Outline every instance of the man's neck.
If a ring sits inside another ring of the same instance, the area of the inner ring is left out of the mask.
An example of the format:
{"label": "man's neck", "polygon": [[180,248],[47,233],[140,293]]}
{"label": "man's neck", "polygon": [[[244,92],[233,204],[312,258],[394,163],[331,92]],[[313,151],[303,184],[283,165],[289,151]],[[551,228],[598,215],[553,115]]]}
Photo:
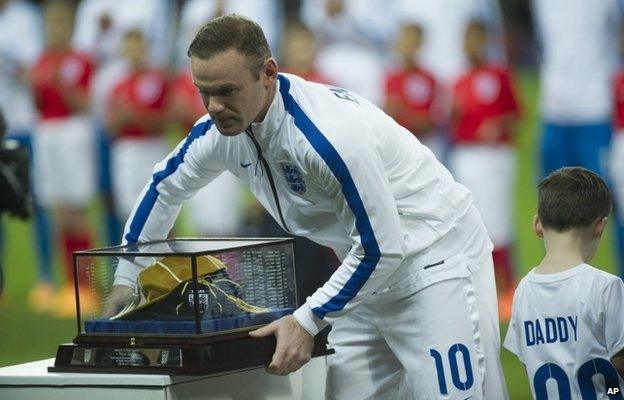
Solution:
{"label": "man's neck", "polygon": [[273,101],[275,97],[277,89],[277,82],[275,82],[269,89],[267,92],[267,96],[266,101],[261,111],[258,115],[254,121],[258,123],[264,121],[264,120]]}

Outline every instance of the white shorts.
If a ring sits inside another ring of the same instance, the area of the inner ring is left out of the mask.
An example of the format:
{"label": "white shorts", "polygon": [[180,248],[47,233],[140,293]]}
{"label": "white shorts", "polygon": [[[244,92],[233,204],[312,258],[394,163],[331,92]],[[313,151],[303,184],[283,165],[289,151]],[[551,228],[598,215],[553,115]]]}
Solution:
{"label": "white shorts", "polygon": [[512,242],[514,225],[513,216],[515,176],[516,172],[516,150],[509,146],[489,146],[485,145],[467,146],[458,145],[451,150],[449,158],[449,167],[456,181],[467,187],[473,194],[475,205],[482,215],[483,221],[495,247],[502,247],[507,246]]}
{"label": "white shorts", "polygon": [[220,175],[197,193],[188,201],[185,207],[189,223],[196,234],[204,236],[219,236],[224,237],[235,236],[239,230],[244,216],[244,212],[242,204],[242,200],[245,188],[242,184],[240,180],[230,173],[226,171]]}
{"label": "white shorts", "polygon": [[611,178],[613,195],[619,211],[618,213],[622,223],[624,223],[624,132],[619,131],[612,138],[611,144],[609,162],[610,180]]}
{"label": "white shorts", "polygon": [[159,162],[167,156],[169,150],[164,138],[130,139],[118,138],[113,143],[111,151],[111,176],[114,202],[117,214],[123,220],[128,218],[141,192],[152,176],[155,164]]}
{"label": "white shorts", "polygon": [[86,207],[96,194],[96,172],[95,147],[93,127],[89,118],[83,116],[41,121],[37,126],[33,141],[34,189],[39,202],[45,207],[65,206],[82,208]]}
{"label": "white shorts", "polygon": [[[328,399],[360,400],[445,399],[507,399],[508,395],[500,361],[500,343],[496,293],[489,240],[482,223],[476,229],[468,227],[469,233],[463,233],[449,241],[431,246],[436,248],[428,250],[433,260],[445,253],[444,248],[453,247],[448,243],[462,243],[462,250],[444,259],[444,263],[425,269],[377,293],[352,312],[334,323],[329,339],[337,352],[328,358],[326,395]],[[440,280],[421,288],[423,274],[447,276],[445,270],[458,271],[455,278]]]}

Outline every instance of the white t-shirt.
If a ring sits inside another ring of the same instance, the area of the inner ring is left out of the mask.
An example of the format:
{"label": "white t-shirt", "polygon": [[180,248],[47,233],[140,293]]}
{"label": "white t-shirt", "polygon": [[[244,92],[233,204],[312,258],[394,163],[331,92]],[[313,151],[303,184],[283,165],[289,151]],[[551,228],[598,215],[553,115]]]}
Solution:
{"label": "white t-shirt", "polygon": [[542,52],[541,81],[541,111],[545,120],[551,123],[564,124],[580,124],[610,121],[612,100],[611,91],[612,75],[617,64],[618,46],[618,29],[621,23],[622,11],[618,0],[532,0],[533,12],[538,39]]}
{"label": "white t-shirt", "polygon": [[9,1],[0,11],[0,106],[9,127],[14,133],[31,129],[35,119],[35,112],[31,94],[27,85],[20,77],[21,71],[31,68],[42,50],[42,28],[41,15],[33,5],[22,1]]}
{"label": "white t-shirt", "polygon": [[555,274],[538,274],[533,270],[522,279],[515,293],[510,324],[503,346],[515,354],[525,365],[534,398],[558,398],[593,398],[582,393],[596,393],[597,399],[607,399],[606,390],[611,387],[624,388],[624,382],[610,362],[610,358],[624,348],[624,284],[620,278],[585,264]]}

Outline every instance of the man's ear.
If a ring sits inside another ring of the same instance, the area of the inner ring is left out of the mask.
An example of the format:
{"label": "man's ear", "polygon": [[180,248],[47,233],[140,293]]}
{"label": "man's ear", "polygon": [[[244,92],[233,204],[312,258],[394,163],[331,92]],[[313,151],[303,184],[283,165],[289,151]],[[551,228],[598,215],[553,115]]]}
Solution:
{"label": "man's ear", "polygon": [[602,235],[606,226],[608,221],[608,217],[604,217],[596,220],[594,227],[593,237],[596,238],[600,238]]}
{"label": "man's ear", "polygon": [[266,80],[266,84],[273,84],[277,78],[278,68],[277,61],[271,56],[265,63],[261,74]]}
{"label": "man's ear", "polygon": [[539,238],[543,238],[543,227],[539,218],[538,215],[534,215],[532,224],[535,233]]}

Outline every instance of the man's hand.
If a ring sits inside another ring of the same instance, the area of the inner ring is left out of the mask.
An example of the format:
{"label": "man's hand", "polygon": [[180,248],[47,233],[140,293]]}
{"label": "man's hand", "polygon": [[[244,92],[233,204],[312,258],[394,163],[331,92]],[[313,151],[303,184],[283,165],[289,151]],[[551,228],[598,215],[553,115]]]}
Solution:
{"label": "man's hand", "polygon": [[109,318],[115,315],[129,303],[132,301],[135,295],[135,291],[132,287],[124,285],[114,285],[111,287],[111,291],[106,302],[105,309],[102,317]]}
{"label": "man's hand", "polygon": [[310,360],[314,343],[314,339],[297,321],[292,315],[288,315],[277,320],[264,327],[250,332],[250,336],[255,337],[265,337],[271,335],[275,335],[277,343],[275,352],[269,365],[266,369],[269,373],[280,375],[286,375],[299,369]]}

